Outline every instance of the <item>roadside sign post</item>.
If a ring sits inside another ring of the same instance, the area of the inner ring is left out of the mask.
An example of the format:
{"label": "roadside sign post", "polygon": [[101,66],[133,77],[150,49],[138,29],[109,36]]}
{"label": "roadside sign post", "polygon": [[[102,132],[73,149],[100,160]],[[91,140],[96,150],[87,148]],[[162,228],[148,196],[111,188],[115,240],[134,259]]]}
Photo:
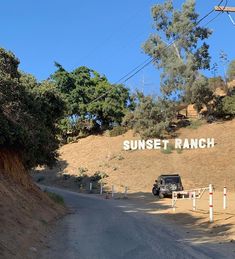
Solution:
{"label": "roadside sign post", "polygon": [[90,184],[89,189],[91,193],[92,191],[92,182],[90,182]]}
{"label": "roadside sign post", "polygon": [[209,184],[209,218],[211,224],[213,221],[213,188],[212,184]]}

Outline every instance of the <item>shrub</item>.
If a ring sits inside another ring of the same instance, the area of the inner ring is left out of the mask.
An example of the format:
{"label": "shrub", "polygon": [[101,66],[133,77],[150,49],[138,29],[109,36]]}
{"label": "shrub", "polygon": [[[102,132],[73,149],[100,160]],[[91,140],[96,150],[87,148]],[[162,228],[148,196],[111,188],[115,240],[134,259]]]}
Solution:
{"label": "shrub", "polygon": [[197,129],[198,128],[203,124],[201,120],[194,120],[190,122],[192,123],[188,126],[187,127],[187,128],[192,129]]}
{"label": "shrub", "polygon": [[109,177],[107,176],[109,175],[104,172],[100,171],[96,171],[92,177],[91,176],[91,181],[99,181],[100,180]]}
{"label": "shrub", "polygon": [[64,205],[64,201],[63,197],[55,193],[47,191],[44,192],[55,202],[59,204]]}
{"label": "shrub", "polygon": [[119,154],[117,157],[117,160],[123,160],[125,158],[123,156]]}
{"label": "shrub", "polygon": [[178,154],[181,154],[183,150],[181,148],[177,148],[176,151]]}
{"label": "shrub", "polygon": [[229,115],[234,116],[235,114],[235,95],[231,96],[225,96],[227,97],[223,98],[222,105],[223,112],[227,115]]}
{"label": "shrub", "polygon": [[113,129],[109,130],[109,136],[112,137],[118,136],[123,134],[126,133],[127,129],[125,127],[121,126],[115,126]]}
{"label": "shrub", "polygon": [[83,174],[88,171],[88,169],[83,167],[79,167],[78,170],[79,173],[81,177],[85,175]]}
{"label": "shrub", "polygon": [[161,152],[164,154],[168,154],[172,153],[173,149],[174,151],[174,146],[172,144],[168,144],[166,149],[163,149],[162,147]]}

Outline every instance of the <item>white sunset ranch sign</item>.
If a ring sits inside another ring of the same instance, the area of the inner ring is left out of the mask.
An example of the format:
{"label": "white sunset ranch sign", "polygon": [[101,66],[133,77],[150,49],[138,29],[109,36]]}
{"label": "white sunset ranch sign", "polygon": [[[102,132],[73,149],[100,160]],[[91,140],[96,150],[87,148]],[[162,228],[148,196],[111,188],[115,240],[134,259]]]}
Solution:
{"label": "white sunset ranch sign", "polygon": [[[123,149],[126,150],[143,150],[148,149],[146,150],[159,149],[164,149],[166,150],[169,144],[169,140],[163,139],[150,139],[146,140],[127,140],[123,141]],[[196,149],[201,148],[199,149],[209,148],[213,148],[215,144],[215,142],[214,138],[193,138],[189,139],[187,138],[183,139],[178,138],[174,139],[174,148],[177,149]]]}

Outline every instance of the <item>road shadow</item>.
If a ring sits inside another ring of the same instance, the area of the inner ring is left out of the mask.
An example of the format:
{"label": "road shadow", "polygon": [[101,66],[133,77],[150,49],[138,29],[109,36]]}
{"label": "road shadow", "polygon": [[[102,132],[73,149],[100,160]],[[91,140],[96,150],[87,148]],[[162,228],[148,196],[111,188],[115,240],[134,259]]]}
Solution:
{"label": "road shadow", "polygon": [[61,160],[52,168],[46,167],[33,169],[30,174],[34,182],[45,185],[58,187],[63,188],[77,192],[82,193],[91,193],[96,194],[100,193],[101,183],[102,185],[102,192],[107,194],[109,190],[103,180],[109,176],[101,171],[97,171],[92,174],[87,174],[88,169],[81,167],[73,170],[75,171],[68,174],[67,170],[68,164],[65,160]]}
{"label": "road shadow", "polygon": [[134,193],[128,194],[128,199],[123,203],[126,205],[117,205],[126,213],[133,213],[145,215],[147,217],[156,222],[160,219],[166,222],[164,223],[178,227],[179,231],[183,231],[185,236],[184,242],[188,242],[192,244],[205,246],[209,244],[216,249],[217,244],[221,244],[228,245],[228,247],[233,248],[235,240],[233,239],[235,226],[234,224],[235,220],[235,213],[227,212],[214,212],[214,223],[209,223],[209,211],[198,209],[194,211],[188,208],[188,212],[173,212],[170,198],[161,199],[154,197],[151,193],[143,192]]}

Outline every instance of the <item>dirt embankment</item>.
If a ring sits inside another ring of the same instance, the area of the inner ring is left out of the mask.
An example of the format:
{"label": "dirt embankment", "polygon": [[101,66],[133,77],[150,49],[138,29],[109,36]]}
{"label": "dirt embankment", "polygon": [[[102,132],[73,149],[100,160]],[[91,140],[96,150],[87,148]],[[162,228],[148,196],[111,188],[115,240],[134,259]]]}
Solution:
{"label": "dirt embankment", "polygon": [[32,258],[32,254],[37,252],[37,247],[43,239],[50,223],[65,213],[65,209],[59,206],[52,201],[33,184],[25,169],[17,152],[13,150],[1,149],[0,152],[0,258]]}

